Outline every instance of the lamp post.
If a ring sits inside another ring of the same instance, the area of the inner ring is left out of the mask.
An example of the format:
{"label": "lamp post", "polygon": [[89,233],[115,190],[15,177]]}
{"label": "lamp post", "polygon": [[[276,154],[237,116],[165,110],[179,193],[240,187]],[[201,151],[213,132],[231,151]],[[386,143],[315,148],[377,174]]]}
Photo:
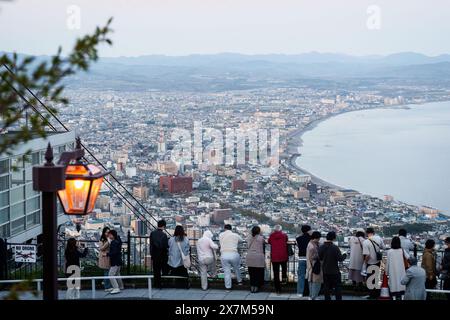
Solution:
{"label": "lamp post", "polygon": [[77,215],[83,215],[88,214],[93,211],[96,199],[101,188],[104,176],[110,173],[109,171],[103,171],[99,168],[93,165],[85,163],[82,159],[84,155],[84,151],[81,147],[81,141],[77,137],[75,150],[62,153],[58,164],[53,164],[53,151],[49,142],[45,155],[46,162],[42,165],[33,167],[33,189],[42,192],[42,221],[43,243],[43,300],[57,300],[58,296],[57,275],[58,277],[57,258],[57,198],[58,196],[63,206],[64,214]]}

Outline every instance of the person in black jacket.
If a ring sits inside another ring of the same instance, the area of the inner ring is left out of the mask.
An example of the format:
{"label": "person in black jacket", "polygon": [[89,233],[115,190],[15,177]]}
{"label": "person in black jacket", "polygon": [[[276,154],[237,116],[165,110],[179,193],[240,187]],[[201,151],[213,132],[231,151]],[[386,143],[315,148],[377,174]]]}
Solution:
{"label": "person in black jacket", "polygon": [[306,273],[306,264],[307,266],[306,255],[307,247],[311,239],[311,235],[312,231],[310,225],[304,225],[301,227],[302,235],[296,238],[298,248],[299,262],[298,271],[297,290],[297,294],[299,297],[303,297],[303,295],[308,296],[309,294],[309,288],[308,281],[305,277]]}
{"label": "person in black jacket", "polygon": [[[120,270],[122,263],[122,241],[118,235],[116,230],[110,230],[108,237],[111,241],[110,246],[110,250],[108,254],[110,258],[110,263],[111,267],[109,271],[109,276],[111,277],[116,276],[120,276]],[[123,281],[119,278],[109,278],[113,289],[110,294],[115,294],[120,293],[120,291],[124,289]]]}
{"label": "person in black jacket", "polygon": [[68,270],[69,266],[73,266],[74,265],[80,267],[80,258],[84,258],[87,254],[88,252],[88,248],[84,248],[84,250],[81,250],[75,238],[71,238],[69,239],[68,239],[65,251],[65,260],[66,272],[65,272],[67,277],[69,277],[73,274],[70,272],[69,274]]}
{"label": "person in black jacket", "polygon": [[325,300],[331,300],[331,293],[334,288],[336,300],[342,300],[341,285],[341,275],[338,263],[346,259],[346,254],[341,254],[340,250],[333,242],[336,238],[336,233],[332,231],[327,234],[325,243],[319,248],[319,258],[322,264],[323,279],[324,291]]}
{"label": "person in black jacket", "polygon": [[150,253],[152,261],[154,280],[154,284],[155,288],[162,288],[161,275],[166,275],[168,272],[168,239],[167,235],[165,231],[166,224],[165,220],[159,220],[158,223],[158,228],[150,233]]}
{"label": "person in black jacket", "polygon": [[[84,258],[88,252],[88,248],[84,248],[84,250],[81,250],[76,239],[73,238],[68,239],[65,251],[65,273],[67,278],[80,276],[80,274],[77,275],[73,267],[76,266],[79,270],[80,266],[80,258]],[[79,299],[80,293],[80,280],[73,280],[68,282],[68,289],[66,293],[66,299]]]}
{"label": "person in black jacket", "polygon": [[[450,237],[445,238],[445,243],[446,247],[444,252],[444,256],[442,260],[442,266],[443,280],[444,278],[443,285],[443,290],[450,290]],[[448,292],[446,295],[448,300],[450,301],[450,295]]]}

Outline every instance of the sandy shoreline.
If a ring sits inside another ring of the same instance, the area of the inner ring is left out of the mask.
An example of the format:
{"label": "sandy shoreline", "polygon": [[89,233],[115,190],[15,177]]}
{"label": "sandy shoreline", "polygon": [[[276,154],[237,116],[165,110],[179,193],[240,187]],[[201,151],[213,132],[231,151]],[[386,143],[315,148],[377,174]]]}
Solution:
{"label": "sandy shoreline", "polygon": [[330,114],[320,118],[312,121],[306,125],[301,129],[297,129],[288,134],[287,141],[288,164],[291,169],[299,173],[311,176],[311,181],[316,184],[324,187],[328,187],[332,189],[346,189],[346,188],[331,183],[320,178],[297,165],[296,160],[302,156],[299,152],[299,148],[303,146],[303,142],[302,138],[303,134],[313,129],[322,122],[339,115],[351,112],[363,111],[379,109],[410,109],[409,105],[387,106],[383,106],[370,108],[366,108],[354,110],[347,110],[335,113]]}

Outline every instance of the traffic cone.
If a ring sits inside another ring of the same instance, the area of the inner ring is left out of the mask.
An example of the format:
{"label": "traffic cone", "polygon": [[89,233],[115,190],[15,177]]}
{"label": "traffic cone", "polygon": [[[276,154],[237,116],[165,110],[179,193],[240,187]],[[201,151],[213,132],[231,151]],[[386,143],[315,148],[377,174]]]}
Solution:
{"label": "traffic cone", "polygon": [[391,298],[389,293],[388,278],[386,273],[384,271],[383,276],[382,284],[380,288],[380,293],[379,300],[391,300]]}

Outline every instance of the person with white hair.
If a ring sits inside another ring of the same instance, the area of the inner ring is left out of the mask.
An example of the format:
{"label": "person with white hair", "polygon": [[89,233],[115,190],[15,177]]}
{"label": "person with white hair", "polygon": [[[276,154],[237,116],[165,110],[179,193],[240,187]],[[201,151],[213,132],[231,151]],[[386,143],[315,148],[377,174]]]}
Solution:
{"label": "person with white hair", "polygon": [[274,277],[274,284],[277,295],[281,293],[280,270],[281,267],[283,283],[287,281],[287,273],[288,251],[288,238],[286,234],[282,232],[282,225],[275,225],[274,230],[270,236],[268,242],[271,246],[271,259]]}
{"label": "person with white hair", "polygon": [[212,241],[213,236],[212,231],[206,230],[201,238],[197,242],[197,253],[201,278],[201,284],[202,290],[207,290],[208,286],[208,271],[212,276],[216,275],[216,251],[219,246]]}

